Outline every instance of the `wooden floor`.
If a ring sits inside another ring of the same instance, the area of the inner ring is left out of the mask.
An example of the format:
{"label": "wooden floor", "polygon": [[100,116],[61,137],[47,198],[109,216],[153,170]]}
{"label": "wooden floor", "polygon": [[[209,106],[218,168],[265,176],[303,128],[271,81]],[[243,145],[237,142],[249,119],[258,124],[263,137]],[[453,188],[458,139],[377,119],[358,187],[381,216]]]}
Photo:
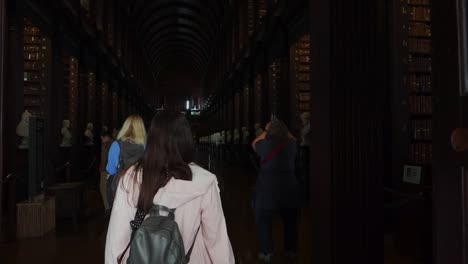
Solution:
{"label": "wooden floor", "polygon": [[[101,264],[105,262],[103,256],[107,226],[107,221],[97,208],[98,212],[89,217],[82,217],[77,225],[73,225],[72,221],[68,220],[58,221],[56,230],[42,238],[21,240],[13,243],[0,243],[0,264],[75,264],[85,263],[90,264]],[[216,173],[218,177],[229,234],[236,258],[236,263],[243,264],[256,263],[257,249],[257,242],[255,232],[255,228],[252,211],[249,205],[253,185],[255,181],[255,171],[219,162],[214,162],[212,157],[200,157],[200,164]],[[299,258],[294,264],[311,263],[310,246],[310,230],[309,225],[312,215],[308,209],[302,209],[300,218],[299,247]],[[384,264],[420,264],[410,259],[400,256],[393,247],[391,238],[384,236],[384,247],[385,251]],[[282,228],[281,221],[276,217],[274,225],[275,254],[273,263],[291,263],[282,257]],[[87,197],[94,197],[94,202],[88,203],[88,207],[100,207],[100,197],[97,191],[97,186],[90,185]]]}
{"label": "wooden floor", "polygon": [[[32,263],[57,264],[72,264],[76,263],[103,264],[103,256],[107,223],[103,216],[98,214],[87,218],[82,218],[76,226],[69,220],[58,221],[56,230],[42,238],[21,240],[14,243],[8,243],[0,244],[0,264],[28,264]],[[249,205],[251,190],[254,181],[255,173],[236,166],[228,166],[224,164],[216,169],[220,183],[224,210],[230,238],[236,257],[236,264],[256,263],[257,249],[255,230],[252,211]],[[300,257],[296,263],[310,263],[310,230],[308,226],[310,214],[307,210],[302,210],[300,228]],[[282,256],[282,228],[281,221],[277,218],[274,222],[275,250],[274,263],[289,263]]]}
{"label": "wooden floor", "polygon": [[384,260],[384,264],[424,264],[421,262],[419,262],[410,258],[410,257],[401,256],[397,251],[394,244],[393,245],[393,240],[391,236],[386,235],[385,237],[384,235],[384,249],[385,253]]}

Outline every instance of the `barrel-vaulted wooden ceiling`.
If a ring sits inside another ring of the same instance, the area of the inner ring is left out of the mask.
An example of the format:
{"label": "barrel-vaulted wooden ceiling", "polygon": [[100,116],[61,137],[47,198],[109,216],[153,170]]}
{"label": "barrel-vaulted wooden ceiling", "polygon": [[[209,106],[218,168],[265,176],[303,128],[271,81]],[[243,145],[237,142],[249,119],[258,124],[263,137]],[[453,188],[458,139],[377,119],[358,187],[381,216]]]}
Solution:
{"label": "barrel-vaulted wooden ceiling", "polygon": [[174,65],[174,62],[182,64],[186,70],[188,65],[193,73],[201,77],[206,71],[220,32],[224,18],[224,13],[230,1],[226,0],[134,0],[127,2],[128,7],[136,33],[137,39],[147,56],[151,65],[156,81],[169,68]]}

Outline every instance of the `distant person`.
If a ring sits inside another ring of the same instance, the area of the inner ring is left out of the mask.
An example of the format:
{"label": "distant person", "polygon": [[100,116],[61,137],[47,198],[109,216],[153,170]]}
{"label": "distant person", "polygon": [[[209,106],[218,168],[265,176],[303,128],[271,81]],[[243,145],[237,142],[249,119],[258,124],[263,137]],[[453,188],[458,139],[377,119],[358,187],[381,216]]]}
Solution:
{"label": "distant person", "polygon": [[110,133],[107,131],[103,131],[102,135],[101,136],[101,149],[100,172],[100,190],[103,201],[104,208],[107,214],[109,213],[110,207],[108,199],[107,188],[107,180],[109,176],[109,174],[106,170],[106,166],[110,147],[113,140]]}
{"label": "distant person", "polygon": [[293,259],[297,257],[298,224],[298,209],[301,203],[301,198],[299,185],[295,173],[295,160],[297,149],[296,141],[282,121],[273,119],[252,143],[253,148],[260,158],[260,167],[255,189],[254,207],[260,251],[258,255],[259,260],[265,263],[271,263],[273,255],[272,221],[275,213],[279,212],[283,221],[284,231],[284,236],[285,256]]}
{"label": "distant person", "polygon": [[[193,248],[190,254],[190,263],[201,264],[216,263],[230,264],[235,262],[231,245],[229,240],[216,176],[192,162],[193,158],[193,141],[189,123],[183,114],[164,110],[155,115],[151,123],[145,152],[135,165],[131,167],[123,174],[119,175],[118,187],[108,229],[105,250],[105,264],[126,263],[129,256],[135,258],[132,249],[132,228],[141,232],[149,232],[156,229],[155,223],[150,220],[153,214],[173,215],[168,210],[173,209],[174,218],[180,232],[185,253],[189,252]],[[168,243],[151,244],[150,240],[137,240],[138,245],[147,245],[135,249],[135,254],[150,258],[153,263],[166,263],[167,254],[157,255],[156,252],[163,252]],[[146,225],[144,229],[138,230],[141,224]]]}
{"label": "distant person", "polygon": [[109,177],[107,182],[108,194],[108,200],[111,207],[112,207],[114,197],[117,185],[116,175],[124,170],[137,161],[142,156],[146,142],[146,130],[142,118],[138,115],[130,115],[125,121],[117,136],[117,140],[113,142],[109,150],[108,157],[108,161],[106,169],[110,176]]}

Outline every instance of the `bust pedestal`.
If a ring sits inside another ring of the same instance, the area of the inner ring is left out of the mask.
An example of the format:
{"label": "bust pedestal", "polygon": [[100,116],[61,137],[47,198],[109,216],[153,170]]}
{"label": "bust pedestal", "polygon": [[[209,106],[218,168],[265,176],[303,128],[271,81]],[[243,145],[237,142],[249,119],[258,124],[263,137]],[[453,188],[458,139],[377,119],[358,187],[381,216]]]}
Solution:
{"label": "bust pedestal", "polygon": [[28,201],[22,202],[17,204],[17,238],[28,238],[41,237],[55,229],[56,220],[55,209],[55,197],[45,197],[42,195],[37,197],[32,201]]}

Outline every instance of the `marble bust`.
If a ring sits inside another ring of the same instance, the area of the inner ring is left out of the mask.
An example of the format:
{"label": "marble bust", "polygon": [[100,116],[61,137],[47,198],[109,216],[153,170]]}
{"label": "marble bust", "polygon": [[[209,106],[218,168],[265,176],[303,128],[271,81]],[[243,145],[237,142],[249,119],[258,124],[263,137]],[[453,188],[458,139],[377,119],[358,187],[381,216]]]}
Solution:
{"label": "marble bust", "polygon": [[308,112],[303,112],[300,117],[302,122],[301,135],[301,141],[300,145],[303,146],[310,146],[310,141],[308,137],[308,135],[310,131],[310,113]]}
{"label": "marble bust", "polygon": [[221,144],[221,136],[220,132],[217,132],[213,135],[215,135],[215,145],[218,146]]}
{"label": "marble bust", "polygon": [[254,126],[255,130],[255,134],[257,138],[263,131],[262,127],[261,129],[261,124],[259,123],[255,123],[255,128]]}
{"label": "marble bust", "polygon": [[62,143],[59,145],[62,147],[70,147],[72,146],[71,142],[72,140],[72,136],[70,130],[70,121],[68,120],[63,120],[62,123],[62,127],[61,131],[62,137]]}
{"label": "marble bust", "polygon": [[210,137],[210,144],[216,144],[216,133],[213,133]]}
{"label": "marble bust", "polygon": [[240,142],[240,136],[239,129],[235,128],[237,129],[234,129],[233,136],[233,144],[239,144]]}
{"label": "marble bust", "polygon": [[93,125],[92,123],[88,123],[86,129],[84,133],[85,137],[85,145],[91,146],[89,145],[94,145],[94,138],[93,129]]}
{"label": "marble bust", "polygon": [[226,136],[225,138],[226,134],[224,130],[222,132],[221,130],[220,137],[221,137],[220,140],[220,144],[222,145],[226,144]]}
{"label": "marble bust", "polygon": [[231,144],[232,142],[232,133],[229,129],[229,131],[227,131],[226,136],[226,144]]}
{"label": "marble bust", "polygon": [[16,134],[21,137],[21,142],[19,146],[20,149],[27,149],[29,144],[29,118],[33,115],[27,110],[25,110],[22,114],[21,119],[16,129]]}
{"label": "marble bust", "polygon": [[249,131],[247,127],[242,127],[242,144],[246,144],[245,145],[249,144],[249,138],[250,134]]}

